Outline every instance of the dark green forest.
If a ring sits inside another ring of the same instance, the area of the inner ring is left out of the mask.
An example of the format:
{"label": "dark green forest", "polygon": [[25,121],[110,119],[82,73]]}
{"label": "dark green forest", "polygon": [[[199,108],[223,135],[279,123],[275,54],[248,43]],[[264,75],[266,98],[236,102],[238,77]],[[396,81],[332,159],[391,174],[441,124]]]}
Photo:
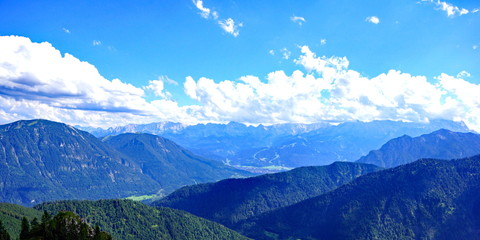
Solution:
{"label": "dark green forest", "polygon": [[440,239],[480,239],[480,155],[471,158],[447,161],[442,160],[424,159],[405,165],[365,175],[333,191],[278,210],[266,213],[260,216],[240,223],[233,228],[255,239]]}
{"label": "dark green forest", "polygon": [[110,200],[88,201],[61,201],[41,204],[34,207],[35,209],[48,212],[52,214],[65,210],[71,211],[77,214],[91,224],[100,226],[100,228],[112,234],[113,238],[119,240],[150,239],[223,239],[248,239],[239,234],[219,224],[193,215],[183,211],[167,208],[155,208],[141,203],[128,200]]}
{"label": "dark green forest", "polygon": [[60,212],[54,216],[51,215],[45,211],[40,220],[35,217],[30,221],[24,216],[17,228],[21,228],[19,234],[11,235],[4,227],[2,222],[0,219],[0,240],[9,240],[13,239],[26,240],[43,240],[41,239],[50,240],[112,240],[112,237],[108,233],[101,231],[98,225],[94,228],[93,228],[77,215],[71,212],[65,211]]}
{"label": "dark green forest", "polygon": [[285,172],[273,174],[268,174],[256,177],[241,179],[227,179],[215,183],[201,184],[185,187],[152,204],[156,206],[165,206],[184,210],[205,218],[230,226],[241,220],[249,218],[271,210],[290,205],[309,198],[325,193],[351,181],[357,177],[372,172],[382,169],[374,165],[345,162],[337,162],[327,166],[311,167],[304,167]]}

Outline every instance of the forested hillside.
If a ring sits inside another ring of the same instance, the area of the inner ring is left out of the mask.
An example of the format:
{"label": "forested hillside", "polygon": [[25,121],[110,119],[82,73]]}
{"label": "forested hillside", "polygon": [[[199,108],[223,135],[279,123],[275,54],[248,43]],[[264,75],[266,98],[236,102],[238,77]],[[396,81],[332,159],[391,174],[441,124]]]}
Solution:
{"label": "forested hillside", "polygon": [[128,157],[141,167],[143,173],[149,176],[160,184],[165,193],[169,193],[183,186],[199,183],[218,181],[226,178],[242,176],[251,176],[252,174],[247,172],[235,169],[217,161],[208,159],[195,155],[177,144],[167,139],[154,135],[142,133],[128,133],[106,138],[103,141]]}
{"label": "forested hillside", "polygon": [[227,240],[234,239],[247,239],[239,234],[219,224],[193,215],[183,211],[167,208],[155,208],[141,203],[128,200],[101,200],[97,201],[62,201],[42,204],[34,207],[38,210],[45,210],[52,214],[65,210],[74,212],[83,218],[89,223],[94,225],[98,224],[100,228],[112,234],[113,238],[119,240],[128,240],[141,239],[145,240],[156,239],[203,239],[207,240],[214,239],[223,239]]}
{"label": "forested hillside", "polygon": [[31,120],[29,121],[22,121],[0,126],[0,201],[20,204],[30,206],[43,201],[62,199],[85,199],[120,198],[138,194],[154,193],[160,188],[159,184],[147,176],[141,173],[141,168],[125,156],[88,133],[76,129],[62,123],[58,123],[45,120]]}
{"label": "forested hillside", "polygon": [[241,223],[236,228],[248,236],[257,239],[465,239],[478,239],[480,231],[480,155],[471,158],[447,161],[443,160],[423,159],[413,163],[381,171],[363,176],[331,192],[301,202],[294,205],[273,211]]}
{"label": "forested hillside", "polygon": [[185,210],[194,214],[229,226],[241,220],[278,208],[283,207],[332,190],[362,175],[381,169],[374,165],[343,162],[337,162],[327,166],[311,167],[304,167],[281,173],[263,175],[244,179],[227,179],[216,183],[202,184],[185,187],[176,191],[165,198],[153,203],[153,205],[170,207]]}

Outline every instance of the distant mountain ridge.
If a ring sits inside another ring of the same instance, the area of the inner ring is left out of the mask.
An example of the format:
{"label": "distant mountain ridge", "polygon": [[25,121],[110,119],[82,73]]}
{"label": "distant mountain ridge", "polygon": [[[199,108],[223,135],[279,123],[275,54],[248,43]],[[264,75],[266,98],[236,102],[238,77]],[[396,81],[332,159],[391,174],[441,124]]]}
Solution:
{"label": "distant mountain ridge", "polygon": [[405,135],[401,137],[393,139],[384,144],[380,149],[371,151],[365,156],[360,158],[357,162],[368,163],[387,168],[393,167],[412,162],[418,159],[425,158],[446,159],[444,160],[463,158],[480,154],[480,135],[471,132],[467,133],[454,132],[444,129],[442,129],[431,133],[412,138],[412,137]]}
{"label": "distant mountain ridge", "polygon": [[345,162],[336,162],[328,166],[308,167],[298,168],[290,171],[242,179],[227,179],[215,183],[199,184],[182,188],[162,199],[153,203],[151,205],[170,207],[187,211],[196,215],[230,226],[241,220],[256,216],[268,211],[286,206],[325,193],[351,181],[357,177],[382,169],[374,165]]}
{"label": "distant mountain ridge", "polygon": [[469,158],[449,161],[444,160],[424,159],[412,163],[362,176],[349,183],[330,192],[298,203],[290,206],[269,212],[241,223],[233,228],[255,239],[408,239],[456,239],[469,240],[478,239],[480,231],[480,155]]}
{"label": "distant mountain ridge", "polygon": [[445,120],[432,120],[427,123],[420,123],[391,121],[347,122],[337,125],[332,125],[328,123],[308,124],[282,124],[267,126],[260,125],[255,127],[233,122],[226,124],[202,124],[187,126],[177,123],[157,123],[141,125],[133,125],[105,130],[90,130],[98,136],[111,135],[127,132],[145,132],[168,138],[198,155],[237,166],[269,167],[274,166],[292,168],[304,166],[327,165],[336,161],[356,161],[373,149],[378,149],[389,140],[406,134],[414,137],[441,129],[447,129],[457,132],[469,132],[468,127],[462,122],[456,122]]}
{"label": "distant mountain ridge", "polygon": [[65,124],[44,120],[29,120],[16,122],[0,126],[0,201],[14,203],[29,206],[45,201],[69,199],[91,199],[122,198],[134,196],[167,194],[182,186],[197,183],[215,181],[234,176],[251,176],[251,174],[226,166],[220,162],[209,160],[195,155],[172,142],[158,136],[143,134],[129,134],[112,137],[103,142],[92,135]]}
{"label": "distant mountain ridge", "polygon": [[322,128],[295,136],[293,136],[268,148],[259,149],[248,152],[240,153],[237,161],[251,165],[277,165],[291,167],[318,165],[325,165],[335,161],[355,161],[366,154],[373,149],[377,149],[389,140],[406,134],[412,136],[416,136],[432,132],[443,128],[458,132],[468,132],[470,131],[466,125],[460,122],[455,122],[443,120],[433,120],[428,123],[399,122],[393,121],[351,122],[344,123],[339,125]]}
{"label": "distant mountain ridge", "polygon": [[142,124],[131,124],[124,126],[105,129],[97,128],[80,128],[90,132],[97,137],[101,137],[126,133],[148,133],[161,136],[167,138],[188,149],[194,153],[208,158],[229,163],[231,159],[235,159],[238,153],[249,149],[253,149],[270,146],[280,139],[294,135],[311,131],[329,125],[328,123],[308,124],[282,124],[267,126],[262,125],[254,126],[249,126],[235,122],[231,122],[227,124],[217,124],[213,123],[192,125],[185,125],[180,123],[168,122],[158,122],[160,123]]}

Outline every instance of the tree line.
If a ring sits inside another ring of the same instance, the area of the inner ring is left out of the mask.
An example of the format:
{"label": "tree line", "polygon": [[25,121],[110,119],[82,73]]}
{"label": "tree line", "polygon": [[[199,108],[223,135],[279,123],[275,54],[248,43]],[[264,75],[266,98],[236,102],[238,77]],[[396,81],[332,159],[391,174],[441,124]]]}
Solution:
{"label": "tree line", "polygon": [[0,220],[0,240],[11,240],[15,239],[24,240],[112,240],[111,234],[101,231],[98,225],[93,228],[77,215],[68,211],[63,211],[54,216],[51,215],[45,210],[40,222],[36,217],[30,221],[25,217],[22,218],[21,227],[21,232],[17,238],[12,238],[4,227],[2,222]]}

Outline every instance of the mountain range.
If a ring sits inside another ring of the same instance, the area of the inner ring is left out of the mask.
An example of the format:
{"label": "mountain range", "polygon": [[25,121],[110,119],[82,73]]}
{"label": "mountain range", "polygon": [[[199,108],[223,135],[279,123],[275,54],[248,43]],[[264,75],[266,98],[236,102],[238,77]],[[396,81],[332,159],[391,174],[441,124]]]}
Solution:
{"label": "mountain range", "polygon": [[322,128],[285,139],[269,147],[258,149],[253,149],[247,152],[243,152],[238,155],[236,162],[247,165],[256,165],[261,166],[276,165],[288,167],[293,167],[322,165],[326,165],[336,161],[354,161],[365,155],[373,149],[378,149],[389,140],[403,135],[418,136],[422,134],[426,134],[443,128],[458,132],[469,132],[469,130],[463,123],[441,120],[433,120],[428,123],[421,123],[390,121],[354,122],[348,122],[337,125]]}
{"label": "mountain range", "polygon": [[360,158],[357,162],[368,163],[387,168],[394,167],[404,164],[409,163],[422,158],[451,159],[455,159],[468,157],[480,154],[480,135],[471,132],[467,133],[454,132],[444,129],[442,129],[431,133],[412,138],[412,137],[405,135],[401,137],[393,139],[384,144],[380,149],[371,151],[367,155]]}
{"label": "mountain range", "polygon": [[158,122],[160,123],[142,124],[130,124],[125,126],[113,127],[106,129],[86,127],[78,126],[79,128],[89,132],[98,137],[102,137],[116,135],[124,133],[148,133],[161,136],[172,140],[182,146],[199,155],[212,159],[225,162],[230,162],[230,159],[235,159],[239,152],[270,146],[281,139],[307,132],[330,125],[328,123],[306,124],[282,124],[267,126],[262,125],[254,126],[249,126],[235,122],[231,122],[227,124],[216,124],[212,123],[192,125],[185,125],[180,123],[166,122]]}
{"label": "mountain range", "polygon": [[214,183],[200,184],[184,187],[174,192],[161,200],[151,203],[155,206],[164,206],[187,211],[194,214],[223,224],[230,227],[237,222],[272,210],[293,204],[298,202],[330,191],[364,174],[382,169],[374,165],[345,162],[336,162],[328,166],[308,167],[303,167],[284,172],[242,179],[227,179]]}
{"label": "mountain range", "polygon": [[470,158],[448,161],[444,160],[424,159],[412,163],[362,176],[328,193],[308,199],[293,205],[268,212],[240,223],[233,228],[255,239],[478,239],[480,231],[480,155]]}
{"label": "mountain range", "polygon": [[172,142],[157,136],[139,134],[120,136],[102,142],[92,135],[65,124],[44,120],[29,120],[16,122],[0,126],[0,201],[20,204],[30,206],[44,201],[66,199],[87,199],[120,198],[136,195],[151,195],[159,193],[168,193],[184,185],[199,182],[211,182],[234,176],[248,173],[229,167],[215,161],[202,158],[194,155]]}
{"label": "mountain range", "polygon": [[432,120],[427,123],[420,123],[393,121],[351,122],[334,125],[328,123],[308,124],[282,124],[267,126],[247,126],[243,124],[232,122],[228,124],[201,124],[188,126],[178,123],[156,123],[140,125],[131,124],[123,127],[111,128],[106,130],[100,129],[85,128],[97,136],[115,135],[127,132],[145,132],[168,138],[198,155],[223,162],[238,167],[248,167],[276,169],[289,168],[314,165],[326,165],[336,161],[354,161],[367,154],[370,150],[379,148],[390,139],[406,135],[414,137],[441,129],[446,129],[457,132],[467,132],[471,131],[463,123],[444,120]]}

